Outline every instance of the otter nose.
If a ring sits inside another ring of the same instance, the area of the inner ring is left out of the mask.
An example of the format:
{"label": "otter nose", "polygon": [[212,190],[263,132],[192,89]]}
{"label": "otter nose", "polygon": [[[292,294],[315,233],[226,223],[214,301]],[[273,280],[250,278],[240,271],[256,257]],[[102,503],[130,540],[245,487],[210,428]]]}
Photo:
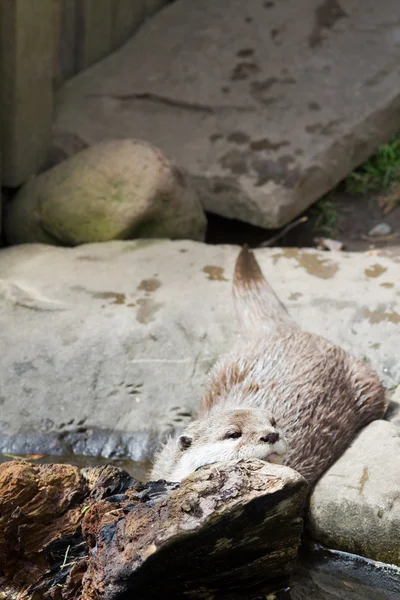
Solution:
{"label": "otter nose", "polygon": [[279,439],[279,433],[275,432],[273,432],[271,433],[265,434],[261,436],[260,440],[263,442],[267,443],[272,444],[276,443]]}

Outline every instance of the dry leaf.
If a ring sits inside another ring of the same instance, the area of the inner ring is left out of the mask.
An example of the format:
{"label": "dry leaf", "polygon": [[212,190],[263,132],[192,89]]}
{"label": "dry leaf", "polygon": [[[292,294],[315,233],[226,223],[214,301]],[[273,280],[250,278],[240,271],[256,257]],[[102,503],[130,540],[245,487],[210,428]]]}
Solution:
{"label": "dry leaf", "polygon": [[342,250],[344,246],[343,242],[341,242],[337,240],[333,240],[329,238],[316,238],[315,241],[317,244],[318,249],[325,250],[325,249],[331,251],[340,251]]}
{"label": "dry leaf", "polygon": [[9,453],[2,453],[5,457],[14,459],[15,460],[38,460],[43,458],[47,455],[40,454],[22,455],[17,455]]}
{"label": "dry leaf", "polygon": [[395,185],[390,193],[385,195],[380,196],[377,198],[379,207],[383,214],[387,214],[393,210],[400,202],[400,182]]}
{"label": "dry leaf", "polygon": [[379,249],[372,249],[365,251],[365,253],[368,256],[375,256],[384,254],[383,250]]}

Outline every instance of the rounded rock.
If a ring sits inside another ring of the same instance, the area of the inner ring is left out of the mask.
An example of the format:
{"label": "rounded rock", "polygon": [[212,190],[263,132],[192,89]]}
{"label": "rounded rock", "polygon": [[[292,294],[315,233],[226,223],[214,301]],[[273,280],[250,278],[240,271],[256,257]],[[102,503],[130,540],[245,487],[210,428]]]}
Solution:
{"label": "rounded rock", "polygon": [[374,237],[380,237],[385,236],[391,234],[392,230],[390,226],[387,223],[383,222],[379,223],[372,228],[368,233],[369,236]]}
{"label": "rounded rock", "polygon": [[84,243],[137,238],[163,238],[204,240],[206,220],[203,210],[195,192],[189,185],[183,172],[158,149],[143,141],[130,139],[104,141],[80,152],[26,183],[11,203],[5,222],[5,231],[8,242],[12,244],[39,242],[65,246],[74,246]]}

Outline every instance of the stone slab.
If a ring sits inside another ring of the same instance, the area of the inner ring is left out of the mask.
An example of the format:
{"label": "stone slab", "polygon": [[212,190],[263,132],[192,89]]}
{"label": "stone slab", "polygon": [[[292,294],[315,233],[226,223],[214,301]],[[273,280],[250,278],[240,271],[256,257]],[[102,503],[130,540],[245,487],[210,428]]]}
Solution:
{"label": "stone slab", "polygon": [[106,139],[129,136],[144,139],[154,144],[193,175],[207,211],[266,227],[281,226],[303,211],[370,155],[378,145],[388,140],[400,128],[400,74],[397,67],[400,59],[400,4],[387,0],[377,1],[302,0],[272,1],[250,0],[177,0],[149,19],[123,48],[67,83],[60,92],[54,132],[75,135],[90,144]]}
{"label": "stone slab", "polygon": [[[198,406],[209,370],[219,355],[229,349],[238,336],[231,295],[233,267],[239,248],[234,246],[213,246],[187,241],[138,240],[84,245],[71,249],[29,243],[0,250],[0,406],[0,451],[59,454],[73,453],[107,457],[120,456],[141,460],[149,459],[161,437],[184,426]],[[343,253],[331,254],[315,250],[278,249],[256,249],[256,255],[267,277],[300,325],[321,334],[370,361],[388,388],[392,389],[400,383],[400,256],[387,252],[377,255]]]}
{"label": "stone slab", "polygon": [[27,2],[23,0],[0,2],[0,106],[2,137],[2,184],[6,186],[17,187],[46,164],[51,144],[53,109],[54,37],[54,18],[58,12],[54,8],[54,0],[42,0],[38,2]]}
{"label": "stone slab", "polygon": [[400,431],[394,424],[380,420],[372,423],[362,431],[347,451],[329,470],[317,485],[311,498],[309,513],[309,524],[312,536],[327,546],[391,564],[400,566],[400,546],[399,541],[400,519]]}

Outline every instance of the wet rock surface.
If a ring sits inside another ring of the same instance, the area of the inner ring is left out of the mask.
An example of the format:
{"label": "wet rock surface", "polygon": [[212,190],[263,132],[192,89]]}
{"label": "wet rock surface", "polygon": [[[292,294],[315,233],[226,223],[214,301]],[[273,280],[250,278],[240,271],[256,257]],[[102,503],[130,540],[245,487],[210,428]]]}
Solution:
{"label": "wet rock surface", "polygon": [[300,553],[299,560],[293,578],[290,596],[291,600],[332,600],[336,599],[345,600],[396,600],[400,595],[400,569],[392,566],[361,557],[342,552],[324,548],[316,544],[310,544],[306,543]]}
{"label": "wet rock surface", "polygon": [[287,223],[330,189],[357,165],[366,159],[378,145],[391,138],[399,125],[400,88],[397,67],[400,57],[399,32],[400,7],[390,0],[376,1],[300,0],[278,2],[227,0],[178,0],[156,15],[121,49],[68,82],[59,93],[53,143],[58,151],[73,152],[75,147],[110,138],[137,137],[153,143],[189,172],[207,211],[270,228]]}
{"label": "wet rock surface", "polygon": [[169,161],[158,149],[138,140],[125,139],[102,142],[79,152],[67,160],[27,182],[12,201],[5,222],[5,232],[8,242],[14,244],[36,242],[73,246],[83,243],[107,241],[115,239],[154,238],[190,239],[204,240],[206,219],[196,194],[178,167]]}
{"label": "wet rock surface", "polygon": [[[70,249],[37,244],[3,249],[0,254],[0,322],[1,382],[0,451],[18,453],[78,454],[143,461],[149,459],[163,437],[184,427],[196,410],[212,363],[239,338],[231,295],[233,265],[239,249],[233,246],[211,246],[189,241],[138,240],[84,245]],[[256,249],[255,254],[268,280],[301,326],[322,335],[368,361],[393,395],[386,421],[370,425],[319,484],[318,499],[312,507],[313,528],[320,539],[325,535],[328,543],[345,550],[361,529],[359,519],[374,521],[386,537],[370,539],[367,556],[388,559],[386,540],[399,518],[393,491],[398,487],[398,467],[394,458],[399,432],[398,387],[400,380],[399,345],[400,321],[400,257],[398,252],[336,253],[290,248]],[[330,523],[345,511],[343,490],[359,516],[346,525],[346,536],[332,537]],[[398,561],[392,548],[390,561]],[[360,494],[360,480],[366,481]],[[333,477],[337,467],[340,477]]]}
{"label": "wet rock surface", "polygon": [[[231,294],[233,265],[239,249],[234,246],[211,246],[189,241],[138,240],[85,245],[70,249],[39,245],[22,245],[1,250],[0,257],[1,396],[0,449],[11,452],[73,453],[109,457],[128,457],[140,461],[148,459],[163,435],[184,427],[197,407],[209,370],[219,355],[226,351],[239,336]],[[302,326],[323,335],[369,361],[390,390],[400,383],[400,367],[398,359],[400,317],[399,303],[400,257],[389,252],[374,254],[325,253],[320,251],[276,248],[256,250],[256,255],[269,280],[291,313]],[[398,418],[394,409],[390,418]]]}

